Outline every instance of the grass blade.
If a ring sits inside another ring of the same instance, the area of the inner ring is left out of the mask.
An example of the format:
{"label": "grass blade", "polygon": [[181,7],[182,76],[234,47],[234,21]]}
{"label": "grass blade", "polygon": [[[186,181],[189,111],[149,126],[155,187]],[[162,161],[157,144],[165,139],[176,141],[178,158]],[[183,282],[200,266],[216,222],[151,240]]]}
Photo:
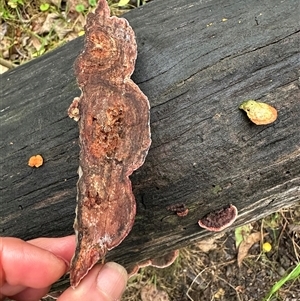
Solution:
{"label": "grass blade", "polygon": [[264,301],[269,301],[272,296],[284,285],[287,281],[295,279],[300,276],[300,263],[298,263],[296,267],[287,275],[282,278],[277,282],[275,283],[268,294],[263,300]]}

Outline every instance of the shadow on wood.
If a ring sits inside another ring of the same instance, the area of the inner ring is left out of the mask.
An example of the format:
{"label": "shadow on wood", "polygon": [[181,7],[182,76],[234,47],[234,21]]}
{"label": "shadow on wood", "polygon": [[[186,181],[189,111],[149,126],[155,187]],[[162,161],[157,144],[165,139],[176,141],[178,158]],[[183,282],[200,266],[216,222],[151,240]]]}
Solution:
{"label": "shadow on wood", "polygon": [[[239,209],[239,217],[233,227],[259,219],[285,206],[290,206],[300,201],[300,136],[299,49],[300,37],[297,1],[189,1],[169,0],[167,6],[163,0],[157,0],[125,15],[136,32],[139,52],[137,64],[133,79],[148,97],[151,103],[152,145],[145,164],[131,176],[138,208],[135,224],[132,231],[122,244],[108,253],[108,260],[114,260],[126,265],[190,243],[211,234],[199,228],[197,221],[207,213],[231,203]],[[28,239],[43,236],[57,237],[73,233],[78,159],[78,128],[76,123],[67,117],[67,109],[73,98],[80,94],[75,81],[72,66],[75,58],[82,48],[82,37],[56,50],[2,75],[1,80],[2,96],[0,109],[2,133],[0,157],[1,161],[1,193],[0,230],[2,236],[13,236]],[[278,121],[267,126],[255,126],[238,107],[241,102],[248,99],[256,99],[273,105],[278,111]],[[189,209],[189,215],[180,218],[165,208],[175,203],[184,203]],[[42,154],[45,160],[44,165],[36,170],[27,166],[28,158],[35,154]]]}

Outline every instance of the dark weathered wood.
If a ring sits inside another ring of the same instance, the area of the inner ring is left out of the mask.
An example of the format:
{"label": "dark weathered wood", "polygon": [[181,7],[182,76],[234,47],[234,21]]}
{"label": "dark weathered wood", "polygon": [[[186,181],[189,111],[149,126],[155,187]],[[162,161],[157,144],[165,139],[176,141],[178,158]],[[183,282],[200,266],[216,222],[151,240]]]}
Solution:
{"label": "dark weathered wood", "polygon": [[[297,0],[283,1],[278,0],[262,1],[205,1],[157,0],[126,15],[137,35],[139,54],[135,72],[133,78],[150,100],[152,107],[151,111],[152,145],[145,163],[132,177],[133,186],[138,208],[136,221],[132,231],[122,244],[108,254],[108,259],[127,264],[156,255],[160,252],[180,247],[209,234],[197,226],[198,219],[207,213],[230,203],[237,205],[240,215],[234,226],[261,218],[281,207],[293,205],[300,200],[300,132],[299,54],[300,32]],[[72,65],[83,45],[80,38],[56,50],[1,76],[1,183],[0,230],[2,236],[14,236],[26,239],[42,236],[60,236],[73,233],[72,227],[74,216],[78,159],[77,124],[67,117],[67,109],[73,98],[80,94],[74,78]],[[267,126],[254,126],[237,106],[246,99],[259,99],[275,106],[279,113],[278,121]],[[188,216],[181,218],[166,210],[167,205],[184,202],[189,209]],[[29,156],[40,153],[45,159],[45,163],[40,169],[33,169],[27,166]]]}

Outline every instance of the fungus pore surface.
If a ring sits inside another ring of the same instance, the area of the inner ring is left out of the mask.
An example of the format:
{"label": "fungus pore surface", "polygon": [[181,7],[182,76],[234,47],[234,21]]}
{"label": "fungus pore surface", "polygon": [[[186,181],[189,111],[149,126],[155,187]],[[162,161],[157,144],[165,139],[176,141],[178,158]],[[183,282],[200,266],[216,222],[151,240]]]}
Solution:
{"label": "fungus pore surface", "polygon": [[85,31],[85,48],[75,61],[75,72],[78,84],[82,91],[80,98],[75,98],[69,109],[69,116],[79,121],[79,137],[80,151],[77,190],[77,201],[76,218],[74,225],[76,236],[76,251],[71,263],[70,278],[71,286],[76,287],[82,279],[99,260],[103,260],[107,251],[117,246],[129,233],[133,225],[136,211],[136,205],[129,178],[133,171],[140,167],[144,161],[150,146],[149,103],[147,98],[130,78],[134,69],[137,53],[137,49],[134,32],[126,20],[122,18],[110,17],[109,8],[105,0],[100,0],[95,12],[88,15]]}
{"label": "fungus pore surface", "polygon": [[233,205],[229,205],[219,210],[212,212],[208,214],[198,221],[199,226],[206,229],[210,231],[218,232],[228,227],[234,222],[236,218],[238,213],[237,208]]}

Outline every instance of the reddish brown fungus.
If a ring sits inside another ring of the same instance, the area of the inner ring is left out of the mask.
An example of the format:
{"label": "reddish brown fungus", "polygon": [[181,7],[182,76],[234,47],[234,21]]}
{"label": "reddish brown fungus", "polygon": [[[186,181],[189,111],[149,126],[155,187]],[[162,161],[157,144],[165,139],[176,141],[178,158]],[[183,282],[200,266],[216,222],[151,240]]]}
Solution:
{"label": "reddish brown fungus", "polygon": [[175,261],[179,254],[179,250],[174,250],[164,255],[151,259],[151,265],[155,267],[162,268],[168,267],[169,266]]}
{"label": "reddish brown fungus", "polygon": [[140,268],[139,264],[133,264],[131,265],[126,268],[128,276],[128,278],[130,278],[136,275],[137,275],[138,272]]}
{"label": "reddish brown fungus", "polygon": [[179,250],[175,250],[158,257],[157,257],[132,265],[127,268],[127,270],[129,278],[132,277],[138,273],[139,269],[144,267],[151,266],[159,268],[164,268],[170,266],[175,261],[179,254]]}
{"label": "reddish brown fungus", "polygon": [[177,216],[182,217],[187,216],[189,211],[187,207],[185,210],[176,212]]}
{"label": "reddish brown fungus", "polygon": [[171,205],[166,208],[167,210],[175,212],[178,216],[183,217],[187,215],[189,211],[188,208],[186,208],[185,204],[175,204]]}
{"label": "reddish brown fungus", "polygon": [[234,205],[230,205],[226,207],[208,214],[198,221],[199,226],[206,229],[210,231],[217,232],[221,231],[228,227],[234,222],[236,218],[238,213],[237,209]]}
{"label": "reddish brown fungus", "polygon": [[147,98],[130,78],[134,69],[137,53],[137,49],[134,32],[125,19],[110,16],[109,8],[105,0],[100,0],[95,12],[88,15],[87,21],[84,51],[80,54],[75,63],[75,72],[78,84],[82,91],[80,98],[75,98],[68,111],[69,115],[79,122],[79,137],[80,145],[79,172],[76,219],[74,225],[77,240],[75,254],[72,260],[70,274],[70,280],[72,287],[76,287],[81,280],[96,263],[104,258],[107,251],[119,245],[131,230],[135,218],[136,206],[129,178],[133,171],[140,167],[143,163],[151,143],[149,120],[149,103]]}

